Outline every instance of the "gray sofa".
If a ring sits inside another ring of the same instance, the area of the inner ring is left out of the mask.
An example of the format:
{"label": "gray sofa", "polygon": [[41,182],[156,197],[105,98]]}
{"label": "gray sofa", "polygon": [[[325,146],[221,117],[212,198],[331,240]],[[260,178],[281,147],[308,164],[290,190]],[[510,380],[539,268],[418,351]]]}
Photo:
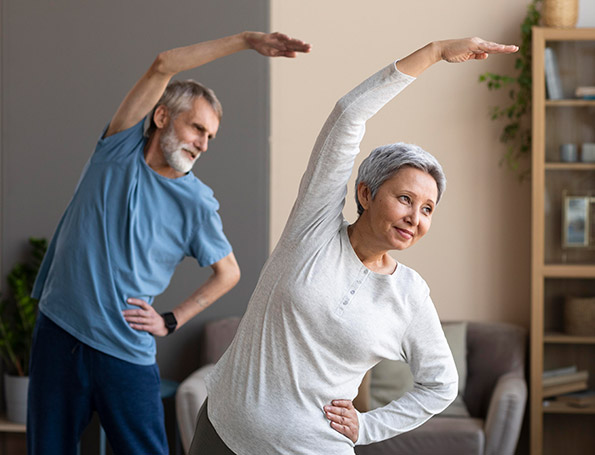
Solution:
{"label": "gray sofa", "polygon": [[[467,348],[467,372],[466,385],[463,398],[471,417],[448,417],[436,416],[415,430],[378,443],[356,447],[357,455],[390,455],[405,454],[430,455],[510,455],[514,453],[519,436],[527,397],[527,388],[524,375],[526,344],[526,330],[510,324],[469,322],[467,326],[466,342]],[[207,324],[202,334],[199,359],[202,366],[181,384],[176,395],[176,409],[181,438],[185,450],[189,448],[194,430],[197,413],[206,396],[204,378],[232,341],[240,318],[227,318]]]}

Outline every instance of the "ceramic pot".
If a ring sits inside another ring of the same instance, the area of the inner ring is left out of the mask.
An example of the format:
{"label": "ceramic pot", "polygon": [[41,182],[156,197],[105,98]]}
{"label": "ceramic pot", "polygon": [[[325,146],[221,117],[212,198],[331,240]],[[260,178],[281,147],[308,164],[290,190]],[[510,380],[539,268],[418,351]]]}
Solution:
{"label": "ceramic pot", "polygon": [[7,417],[11,422],[23,424],[26,424],[27,408],[27,400],[29,377],[14,376],[6,374],[5,373],[4,378],[5,398],[7,410]]}

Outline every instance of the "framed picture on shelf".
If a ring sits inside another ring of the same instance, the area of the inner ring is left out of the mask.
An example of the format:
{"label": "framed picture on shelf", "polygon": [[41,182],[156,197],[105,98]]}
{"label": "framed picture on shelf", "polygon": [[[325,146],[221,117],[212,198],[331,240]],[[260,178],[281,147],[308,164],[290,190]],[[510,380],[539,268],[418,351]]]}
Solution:
{"label": "framed picture on shelf", "polygon": [[590,203],[592,198],[588,196],[564,196],[563,201],[563,212],[562,243],[565,248],[588,247],[590,236]]}

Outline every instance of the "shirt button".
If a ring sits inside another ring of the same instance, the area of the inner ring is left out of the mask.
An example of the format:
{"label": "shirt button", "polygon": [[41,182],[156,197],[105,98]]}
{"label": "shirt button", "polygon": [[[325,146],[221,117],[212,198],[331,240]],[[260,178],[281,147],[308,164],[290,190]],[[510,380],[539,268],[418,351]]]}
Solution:
{"label": "shirt button", "polygon": [[348,303],[348,302],[346,299],[343,303],[343,305],[347,305]]}
{"label": "shirt button", "polygon": [[350,293],[352,296],[355,292],[355,290],[351,290]]}
{"label": "shirt button", "polygon": [[370,271],[366,269],[365,271],[364,269],[364,274],[368,274],[369,272]]}

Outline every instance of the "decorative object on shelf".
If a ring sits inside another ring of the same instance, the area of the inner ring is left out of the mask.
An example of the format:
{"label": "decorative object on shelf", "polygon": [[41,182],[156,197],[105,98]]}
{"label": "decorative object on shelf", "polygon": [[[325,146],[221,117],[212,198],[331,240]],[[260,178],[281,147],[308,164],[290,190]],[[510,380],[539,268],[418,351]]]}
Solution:
{"label": "decorative object on shelf", "polygon": [[595,86],[580,86],[575,89],[575,95],[577,98],[581,98],[587,100],[595,99]]}
{"label": "decorative object on shelf", "polygon": [[[7,405],[8,419],[15,422],[24,423],[24,416],[26,416],[26,394],[27,390],[29,359],[33,334],[37,313],[37,301],[30,296],[34,282],[47,247],[47,239],[30,238],[29,243],[32,249],[31,255],[28,262],[15,265],[7,277],[10,294],[0,300],[0,355],[6,367],[5,383],[5,394]],[[24,396],[17,396],[18,391],[24,392]]]}
{"label": "decorative object on shelf", "polygon": [[595,143],[583,143],[581,147],[581,161],[587,163],[595,163]]}
{"label": "decorative object on shelf", "polygon": [[508,94],[509,104],[503,107],[495,106],[490,108],[490,115],[492,120],[505,120],[500,137],[500,142],[506,145],[506,150],[500,162],[501,166],[505,162],[509,168],[518,174],[521,181],[531,176],[528,159],[531,153],[531,143],[532,131],[529,116],[531,112],[532,90],[532,27],[538,25],[541,15],[539,10],[542,0],[531,0],[527,8],[527,13],[521,25],[521,41],[515,64],[515,70],[519,71],[517,76],[510,76],[491,73],[484,73],[479,76],[479,82],[486,82],[489,90],[509,89]]}
{"label": "decorative object on shelf", "polygon": [[595,297],[585,297],[581,298],[575,297],[567,297],[564,304],[564,330],[566,334],[576,336],[595,336]]}
{"label": "decorative object on shelf", "polygon": [[576,144],[570,143],[564,143],[566,144],[561,144],[559,148],[560,152],[560,160],[563,162],[576,162],[578,159],[578,150]]}
{"label": "decorative object on shelf", "polygon": [[571,196],[565,195],[563,198],[563,214],[562,237],[562,243],[563,247],[567,248],[588,247],[590,243],[590,228],[589,224],[590,218],[590,207],[591,197],[587,196]]}
{"label": "decorative object on shelf", "polygon": [[584,408],[595,406],[595,390],[586,390],[584,391],[571,393],[563,395],[558,396],[555,401],[559,402],[564,403],[571,407]]}
{"label": "decorative object on shelf", "polygon": [[555,51],[550,47],[546,47],[544,56],[545,74],[546,85],[548,98],[554,100],[560,100],[564,98],[558,63]]}
{"label": "decorative object on shelf", "polygon": [[544,0],[544,3],[542,12],[544,25],[557,28],[572,28],[576,25],[578,18],[578,0]]}

